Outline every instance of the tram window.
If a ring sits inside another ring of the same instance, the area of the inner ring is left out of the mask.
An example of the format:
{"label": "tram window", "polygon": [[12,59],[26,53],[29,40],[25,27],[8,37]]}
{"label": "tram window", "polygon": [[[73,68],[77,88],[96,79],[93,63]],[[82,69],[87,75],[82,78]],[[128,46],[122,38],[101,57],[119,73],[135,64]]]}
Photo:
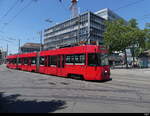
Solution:
{"label": "tram window", "polygon": [[79,55],[75,55],[75,63],[79,63]]}
{"label": "tram window", "polygon": [[11,64],[14,64],[14,59],[11,59]]}
{"label": "tram window", "polygon": [[63,55],[62,63],[62,67],[66,66],[65,65],[65,55]]}
{"label": "tram window", "polygon": [[17,59],[13,59],[12,62],[14,64],[18,63],[17,62]]}
{"label": "tram window", "polygon": [[11,64],[11,59],[7,60],[9,61],[9,64]]}
{"label": "tram window", "polygon": [[9,62],[9,59],[6,59],[6,63],[9,64],[10,60]]}
{"label": "tram window", "polygon": [[24,64],[27,65],[28,63],[28,58],[24,58]]}
{"label": "tram window", "polygon": [[14,64],[14,59],[12,59],[11,62],[11,64]]}
{"label": "tram window", "polygon": [[85,64],[85,55],[84,54],[80,54],[78,55],[74,55],[75,57],[75,63],[78,64]]}
{"label": "tram window", "polygon": [[85,64],[85,55],[83,54],[77,54],[73,55],[70,55],[66,56],[66,63],[71,64]]}
{"label": "tram window", "polygon": [[51,65],[56,65],[57,63],[57,56],[52,56],[51,59]]}
{"label": "tram window", "polygon": [[24,59],[22,57],[21,59],[21,65],[25,64],[24,63]]}
{"label": "tram window", "polygon": [[12,64],[13,63],[13,59],[10,59],[10,64]]}
{"label": "tram window", "polygon": [[50,66],[51,58],[51,56],[48,56],[48,66]]}
{"label": "tram window", "polygon": [[14,64],[14,58],[12,61],[12,64]]}
{"label": "tram window", "polygon": [[66,63],[71,63],[71,59],[70,56],[66,56]]}
{"label": "tram window", "polygon": [[74,55],[71,55],[70,57],[70,61],[71,63],[75,63],[75,59]]}
{"label": "tram window", "polygon": [[45,61],[45,57],[40,57],[40,65],[44,65]]}
{"label": "tram window", "polygon": [[21,64],[21,58],[18,59],[18,64]]}
{"label": "tram window", "polygon": [[57,65],[57,56],[49,56],[49,59],[48,66],[55,65]]}
{"label": "tram window", "polygon": [[20,58],[18,58],[18,64],[22,64],[22,59]]}
{"label": "tram window", "polygon": [[98,58],[97,60],[97,55],[93,53],[92,54],[88,54],[88,65],[91,66],[97,66],[98,64],[98,60],[97,62]]}
{"label": "tram window", "polygon": [[31,64],[36,64],[36,57],[32,57],[31,60]]}
{"label": "tram window", "polygon": [[15,62],[16,65],[17,63],[17,59],[16,58],[14,62]]}
{"label": "tram window", "polygon": [[16,64],[14,62],[14,59],[12,59],[11,63],[12,61],[12,64]]}
{"label": "tram window", "polygon": [[46,68],[48,65],[48,61],[49,57],[47,56],[45,56],[45,64],[44,62],[45,66]]}
{"label": "tram window", "polygon": [[75,58],[74,60],[74,55],[70,55],[66,56],[66,63],[70,64],[74,64]]}
{"label": "tram window", "polygon": [[82,63],[86,63],[86,55],[84,55],[86,54],[82,55],[81,54],[80,59]]}

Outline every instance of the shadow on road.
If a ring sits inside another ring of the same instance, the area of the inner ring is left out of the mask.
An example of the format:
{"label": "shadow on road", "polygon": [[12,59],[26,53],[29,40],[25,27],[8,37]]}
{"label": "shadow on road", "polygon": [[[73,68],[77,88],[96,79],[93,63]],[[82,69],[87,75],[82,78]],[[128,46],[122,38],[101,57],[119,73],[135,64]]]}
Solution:
{"label": "shadow on road", "polygon": [[4,93],[0,93],[0,113],[51,113],[57,110],[64,109],[66,108],[66,102],[64,101],[58,100],[54,100],[47,102],[39,102],[35,100],[36,101],[31,101],[17,100],[17,96],[18,97],[21,95],[16,95],[6,96],[6,97],[2,94]]}
{"label": "shadow on road", "polygon": [[97,80],[93,80],[92,82],[92,80],[88,80],[85,82],[89,82],[98,83],[104,83],[112,81],[112,78],[111,78],[107,80],[101,80],[103,81],[99,80],[101,81]]}

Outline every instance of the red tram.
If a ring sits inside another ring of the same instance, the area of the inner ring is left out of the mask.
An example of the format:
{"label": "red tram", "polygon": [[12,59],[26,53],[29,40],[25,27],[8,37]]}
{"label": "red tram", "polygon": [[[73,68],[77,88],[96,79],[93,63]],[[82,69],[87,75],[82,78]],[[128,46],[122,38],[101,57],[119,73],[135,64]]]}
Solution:
{"label": "red tram", "polygon": [[8,60],[7,66],[8,68],[21,70],[26,71],[35,72],[45,74],[54,75],[63,77],[67,77],[78,78],[86,80],[109,80],[110,78],[110,67],[108,61],[108,51],[101,46],[90,45],[86,45],[84,46],[80,46],[64,48],[54,50],[44,51],[36,53],[29,53],[17,55],[12,55],[7,57],[7,62]]}

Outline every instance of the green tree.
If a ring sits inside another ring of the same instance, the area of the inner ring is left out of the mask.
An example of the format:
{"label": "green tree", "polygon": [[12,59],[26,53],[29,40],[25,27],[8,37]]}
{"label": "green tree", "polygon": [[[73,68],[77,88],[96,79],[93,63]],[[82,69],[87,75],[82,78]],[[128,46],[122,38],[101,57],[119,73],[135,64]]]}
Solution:
{"label": "green tree", "polygon": [[146,38],[147,36],[146,43],[146,49],[150,49],[150,23],[146,23],[145,30],[145,31],[147,34],[147,35]]}
{"label": "green tree", "polygon": [[[138,24],[136,20],[137,19],[132,19],[130,20],[129,21],[128,26],[132,27],[130,28],[138,29]],[[133,58],[133,62],[135,62],[135,51],[137,51],[136,46],[135,48],[136,43],[131,46],[131,51]]]}
{"label": "green tree", "polygon": [[109,48],[111,54],[113,51],[120,51],[124,50],[125,47],[126,49],[126,43],[127,43],[124,33],[127,31],[125,27],[125,22],[121,19],[118,20],[109,22],[110,21],[107,21],[105,22],[106,26],[106,31],[104,33],[104,41],[105,45]]}
{"label": "green tree", "polygon": [[130,19],[128,23],[128,27],[129,25],[130,27],[138,29],[138,25],[137,20],[133,18],[134,19]]}
{"label": "green tree", "polygon": [[[146,31],[145,30],[141,30],[138,28],[138,24],[136,20],[137,19],[131,19],[127,24],[124,20],[120,19],[119,20],[113,21],[106,21],[105,26],[106,24],[106,30],[104,34],[104,40],[106,47],[108,47],[110,51],[110,53],[113,53],[115,51],[124,51],[125,53],[125,57],[126,55],[126,49],[133,46],[133,45],[137,45],[141,48],[144,48],[145,46]],[[127,63],[127,59],[126,57],[126,61]]]}
{"label": "green tree", "polygon": [[146,46],[145,49],[147,49],[145,50],[150,49],[150,23],[146,23],[144,31],[145,31],[147,35],[146,36],[146,43],[145,41]]}

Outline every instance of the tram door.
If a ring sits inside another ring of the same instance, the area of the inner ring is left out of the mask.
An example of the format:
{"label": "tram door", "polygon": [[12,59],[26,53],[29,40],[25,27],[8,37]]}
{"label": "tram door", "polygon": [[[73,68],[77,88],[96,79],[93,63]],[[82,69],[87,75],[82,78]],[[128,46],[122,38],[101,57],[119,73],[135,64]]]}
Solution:
{"label": "tram door", "polygon": [[64,69],[63,71],[64,67],[64,56],[63,55],[59,55],[57,58],[57,75],[60,76],[64,76]]}

